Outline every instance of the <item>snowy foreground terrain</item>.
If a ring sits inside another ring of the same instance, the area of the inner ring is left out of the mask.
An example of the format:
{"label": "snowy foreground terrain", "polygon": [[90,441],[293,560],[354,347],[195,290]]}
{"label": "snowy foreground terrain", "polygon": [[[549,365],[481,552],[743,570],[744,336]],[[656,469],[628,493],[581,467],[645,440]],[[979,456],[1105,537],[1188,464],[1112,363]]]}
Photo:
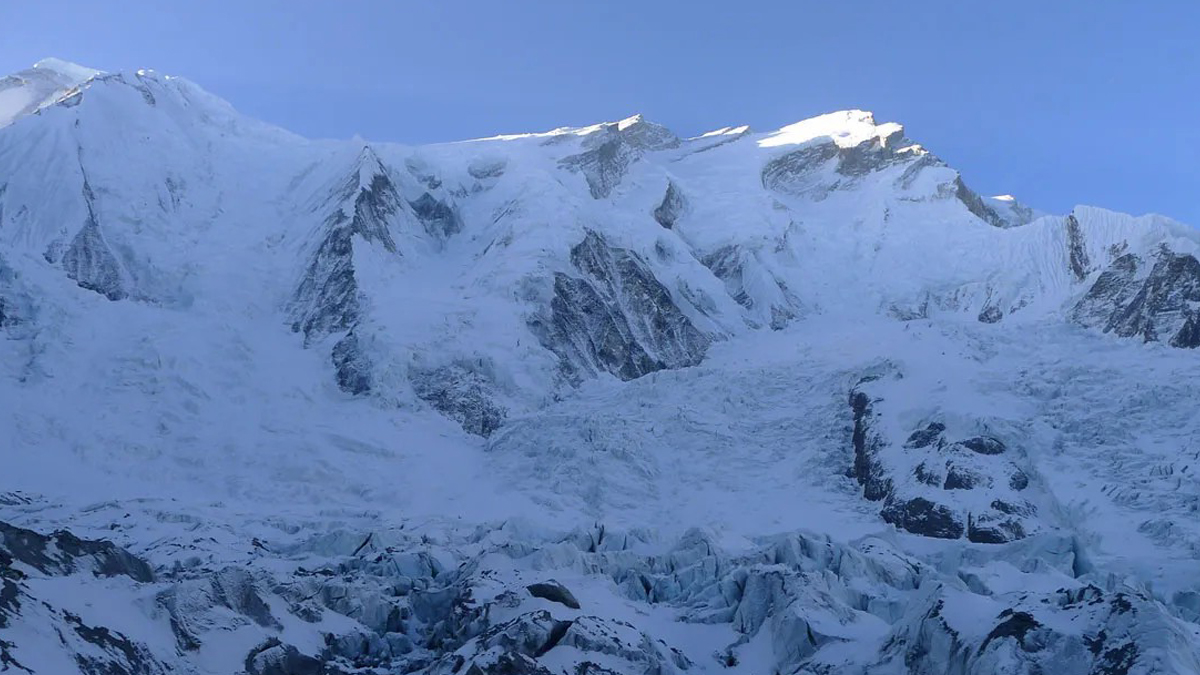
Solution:
{"label": "snowy foreground terrain", "polygon": [[1109,675],[1200,672],[1200,312],[1200,232],[1158,216],[1133,217],[1081,205],[1068,214],[1043,214],[1010,198],[983,198],[931,152],[861,110],[834,113],[768,132],[733,127],[686,139],[643,119],[424,147],[305,139],[247,118],[187,81],[146,71],[108,75],[51,59],[0,82],[0,672],[58,675],[425,673],[430,675],[971,674]]}

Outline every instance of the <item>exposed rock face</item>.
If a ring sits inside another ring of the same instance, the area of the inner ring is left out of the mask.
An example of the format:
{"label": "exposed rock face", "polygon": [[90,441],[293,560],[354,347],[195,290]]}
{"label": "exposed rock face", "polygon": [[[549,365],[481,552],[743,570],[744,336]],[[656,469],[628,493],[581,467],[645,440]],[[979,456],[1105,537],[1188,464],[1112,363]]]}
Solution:
{"label": "exposed rock face", "polygon": [[908,161],[926,154],[903,136],[903,130],[898,130],[885,137],[875,137],[851,147],[839,147],[837,173],[850,177],[864,176],[892,165]]}
{"label": "exposed rock face", "polygon": [[527,589],[532,596],[561,604],[572,609],[580,609],[580,604],[573,594],[566,587],[554,580],[546,581],[528,585]]}
{"label": "exposed rock face", "polygon": [[864,497],[872,501],[880,501],[889,496],[894,488],[892,480],[887,477],[887,469],[882,461],[881,455],[887,442],[874,431],[873,418],[875,414],[871,397],[863,391],[853,391],[850,396],[850,404],[853,416],[853,437],[854,461],[851,475],[864,487]]}
{"label": "exposed rock face", "polygon": [[[19,624],[32,628],[42,621],[50,622],[57,637],[55,648],[63,650],[79,671],[86,675],[106,675],[110,673],[128,673],[132,675],[163,675],[173,671],[160,661],[143,645],[121,633],[101,625],[92,625],[62,606],[61,600],[52,595],[48,598],[39,597],[30,585],[31,575],[47,578],[89,573],[98,577],[125,577],[135,583],[154,582],[154,574],[146,563],[109,542],[79,539],[65,530],[46,535],[0,522],[0,630]],[[0,639],[0,671],[33,672],[25,663],[33,664],[40,655],[21,652],[19,644]],[[19,565],[32,573],[27,574]]]}
{"label": "exposed rock face", "polygon": [[[1103,591],[1093,584],[1029,598],[999,610],[988,623],[990,629],[981,631],[952,617],[971,597],[943,585],[928,595],[924,609],[912,612],[906,626],[890,633],[877,672],[905,672],[919,675],[989,673],[1019,674],[1053,672],[1068,675],[1127,675],[1133,673],[1173,672],[1192,667],[1196,659],[1183,632],[1164,616],[1163,609],[1141,593]],[[1180,649],[1178,660],[1169,654]]]}
{"label": "exposed rock face", "polygon": [[695,365],[703,358],[711,339],[697,329],[678,307],[668,290],[659,282],[647,264],[635,252],[610,246],[600,235],[590,231],[583,241],[571,250],[571,261],[581,276],[556,273],[549,315],[530,318],[530,327],[545,347],[559,356],[563,373],[571,380],[578,381],[581,376],[607,372],[627,381],[657,370]]}
{"label": "exposed rock face", "polygon": [[1005,222],[1007,227],[1018,227],[1026,225],[1034,221],[1040,215],[1034,209],[1018,201],[1010,195],[1005,195],[985,200],[1001,218]]}
{"label": "exposed rock face", "polygon": [[963,203],[970,212],[985,222],[995,227],[1009,227],[1010,225],[996,210],[989,205],[976,193],[965,184],[959,175],[954,182],[954,193],[956,198]]}
{"label": "exposed rock face", "polygon": [[0,256],[0,329],[5,329],[17,326],[27,321],[32,311],[32,300],[20,289],[16,273],[5,263],[4,259]]}
{"label": "exposed rock face", "polygon": [[1036,528],[1036,507],[1016,495],[1029,486],[1028,476],[1003,442],[990,436],[969,437],[956,442],[948,441],[946,424],[935,421],[913,431],[902,444],[894,443],[879,431],[880,413],[877,408],[883,401],[870,395],[871,385],[870,380],[860,383],[849,396],[854,425],[852,439],[855,459],[850,473],[863,487],[863,496],[869,500],[884,502],[880,514],[885,521],[912,533],[935,538],[952,539],[966,538],[975,543],[1003,543],[1024,538]]}
{"label": "exposed rock face", "polygon": [[494,402],[494,390],[491,363],[461,361],[435,368],[414,368],[410,370],[409,379],[417,396],[445,415],[459,422],[467,432],[484,437],[490,436],[503,422],[508,412]]}
{"label": "exposed rock face", "polygon": [[1143,277],[1144,262],[1135,254],[1126,254],[1116,259],[1100,276],[1074,309],[1073,317],[1076,322],[1124,337],[1141,337],[1145,342],[1162,341],[1179,348],[1193,348],[1197,346],[1197,324],[1200,311],[1200,263],[1193,255],[1177,254],[1164,247],[1157,254],[1152,268]]}
{"label": "exposed rock face", "polygon": [[335,367],[338,385],[342,390],[355,395],[367,393],[371,390],[371,362],[366,356],[356,332],[352,329],[334,345],[331,354],[332,361]]}
{"label": "exposed rock face", "polygon": [[398,252],[392,231],[392,220],[401,214],[404,202],[388,171],[368,147],[360,155],[354,168],[332,198],[333,211],[325,222],[325,233],[311,257],[305,273],[298,286],[291,303],[292,329],[304,334],[306,346],[330,334],[348,332],[333,347],[331,357],[336,369],[339,386],[350,394],[361,394],[370,391],[370,362],[363,351],[358,337],[353,330],[363,318],[360,293],[354,266],[354,247],[356,239],[368,245],[376,245],[393,254]]}
{"label": "exposed rock face", "polygon": [[456,209],[434,197],[427,191],[416,200],[409,204],[425,228],[426,232],[438,239],[446,239],[462,230],[462,221]]}
{"label": "exposed rock face", "polygon": [[[85,179],[84,186],[84,198],[87,204],[88,214],[87,220],[83,227],[76,235],[67,249],[62,255],[60,262],[67,275],[81,287],[98,293],[114,301],[127,297],[128,293],[126,289],[120,264],[104,239],[92,205],[93,198],[90,186]],[[52,253],[48,252],[47,259],[54,262]]]}
{"label": "exposed rock face", "polygon": [[823,181],[825,167],[839,155],[839,147],[831,141],[812,145],[790,152],[772,160],[764,168],[761,175],[763,187],[787,194],[801,196],[808,195],[819,196],[833,188]]}
{"label": "exposed rock face", "polygon": [[[351,233],[360,235],[365,241],[382,245],[388,252],[396,252],[396,245],[388,226],[388,219],[394,217],[400,210],[399,196],[395,186],[381,166],[370,179],[370,183],[353,194],[353,207],[348,229]],[[345,219],[345,211],[338,214]]]}
{"label": "exposed rock face", "polygon": [[392,179],[372,151],[368,147],[361,154],[354,168],[334,195],[332,212],[325,222],[325,235],[317,246],[293,299],[293,330],[304,333],[307,341],[332,333],[348,330],[358,321],[360,311],[358,287],[354,274],[353,248],[355,236],[367,243],[380,245],[389,252],[397,251],[389,220],[401,212],[403,201]]}
{"label": "exposed rock face", "polygon": [[349,330],[358,321],[360,310],[358,286],[354,276],[353,253],[353,240],[354,232],[349,223],[339,218],[331,223],[329,231],[319,245],[297,290],[293,302],[293,330],[305,334],[306,342],[331,333]]}
{"label": "exposed rock face", "polygon": [[955,445],[976,453],[984,455],[997,455],[1006,452],[1006,447],[1000,440],[984,436],[971,438],[959,442]]}
{"label": "exposed rock face", "polygon": [[46,535],[0,522],[0,550],[7,555],[10,561],[16,561],[49,575],[64,575],[87,571],[102,577],[124,576],[139,582],[150,582],[154,580],[153,573],[148,565],[117,546],[105,541],[91,541],[79,539],[67,531],[60,531]]}
{"label": "exposed rock face", "polygon": [[1066,224],[1069,259],[1069,266],[1077,281],[1084,281],[1091,270],[1091,262],[1087,250],[1082,229],[1078,220],[1073,213],[1066,218]]}
{"label": "exposed rock face", "polygon": [[964,530],[963,524],[956,513],[946,506],[935,503],[921,497],[916,497],[907,500],[889,499],[879,514],[887,522],[909,532],[935,538],[957,539],[962,537]]}
{"label": "exposed rock face", "polygon": [[270,608],[258,592],[254,578],[244,568],[229,566],[214,573],[209,581],[211,588],[209,596],[215,604],[224,607],[250,619],[260,626],[281,629],[279,622],[272,614]]}
{"label": "exposed rock face", "polygon": [[980,312],[977,318],[981,323],[986,323],[990,324],[997,323],[1003,319],[1004,311],[999,307],[995,305],[988,305]]}
{"label": "exposed rock face", "polygon": [[761,174],[762,185],[768,189],[791,195],[822,199],[830,192],[871,173],[905,162],[919,162],[921,167],[938,163],[929,154],[904,138],[902,130],[883,138],[874,137],[852,146],[842,147],[832,139],[818,140],[767,162]]}
{"label": "exposed rock face", "polygon": [[639,114],[616,123],[616,129],[627,143],[633,147],[642,150],[665,150],[679,147],[680,141],[678,137],[666,127],[646,120],[643,116]]}
{"label": "exposed rock face", "polygon": [[723,281],[728,293],[739,305],[762,316],[773,330],[783,329],[798,315],[800,302],[782,281],[771,272],[759,257],[759,251],[735,245],[727,245],[703,257],[701,261],[717,277]]}
{"label": "exposed rock face", "polygon": [[285,645],[275,638],[271,638],[247,655],[245,662],[246,675],[320,675],[325,670],[319,659],[300,653],[293,645]]}
{"label": "exposed rock face", "polygon": [[562,165],[566,168],[583,173],[589,187],[590,194],[597,199],[608,197],[624,176],[630,164],[636,160],[637,154],[618,134],[605,140],[589,151],[564,159]]}
{"label": "exposed rock face", "polygon": [[593,198],[600,199],[608,197],[626,174],[629,166],[640,157],[643,152],[669,149],[679,146],[679,139],[664,127],[650,123],[638,116],[605,127],[589,136],[585,142],[586,151],[563,159],[560,164],[566,169],[582,173],[586,180]]}
{"label": "exposed rock face", "polygon": [[1076,322],[1086,326],[1103,328],[1106,332],[1112,330],[1112,322],[1120,310],[1127,305],[1136,292],[1137,278],[1142,265],[1141,257],[1128,253],[1117,258],[1102,272],[1084,297],[1076,304],[1072,316]]}
{"label": "exposed rock face", "polygon": [[653,214],[656,221],[665,228],[672,229],[686,208],[687,203],[681,192],[674,182],[668,182],[668,186],[662,202],[654,209]]}
{"label": "exposed rock face", "polygon": [[1170,344],[1172,347],[1192,349],[1200,347],[1200,316],[1196,313],[1192,313],[1185,321],[1179,330],[1171,339]]}
{"label": "exposed rock face", "polygon": [[64,643],[69,644],[74,641],[85,643],[88,648],[76,650],[74,657],[76,665],[83,675],[108,675],[112,673],[128,673],[132,675],[166,675],[171,672],[170,668],[155,659],[146,647],[136,643],[120,633],[101,626],[89,626],[78,616],[65,611],[61,614],[65,624],[74,634],[70,640],[64,638]]}

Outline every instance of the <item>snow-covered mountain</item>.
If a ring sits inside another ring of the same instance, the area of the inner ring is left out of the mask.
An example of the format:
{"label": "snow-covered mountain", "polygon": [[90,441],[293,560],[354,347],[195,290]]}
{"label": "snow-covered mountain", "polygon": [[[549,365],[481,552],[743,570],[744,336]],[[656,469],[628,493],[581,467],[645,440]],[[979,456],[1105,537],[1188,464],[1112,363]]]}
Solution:
{"label": "snow-covered mountain", "polygon": [[1193,403],[1200,398],[1200,232],[1158,216],[1133,217],[1083,205],[1064,215],[1044,214],[1009,197],[985,198],[931,152],[865,111],[836,112],[765,133],[736,126],[685,139],[639,116],[592,126],[428,146],[309,140],[245,117],[190,82],[148,71],[107,74],[51,59],[0,81],[0,673],[64,673],[566,675],[709,673],[1200,673],[1200,420]]}

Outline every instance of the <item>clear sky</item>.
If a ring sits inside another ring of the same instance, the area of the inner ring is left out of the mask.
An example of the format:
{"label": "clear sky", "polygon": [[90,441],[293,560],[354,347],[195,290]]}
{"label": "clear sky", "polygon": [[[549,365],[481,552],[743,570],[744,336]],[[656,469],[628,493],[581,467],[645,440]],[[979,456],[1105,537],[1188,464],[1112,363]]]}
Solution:
{"label": "clear sky", "polygon": [[1049,0],[992,2],[953,0],[807,2],[799,0],[713,2],[457,0],[304,1],[0,0],[0,72],[9,73],[50,55],[106,70],[150,68],[191,79],[244,112],[305,135],[424,143],[614,120],[638,111],[684,136],[739,123],[765,131],[822,112],[848,108],[872,109],[880,121],[901,121],[912,137],[961,170],[969,184],[987,194],[1011,193],[1035,206],[1060,213],[1081,202],[1137,213],[1160,212],[1200,226],[1200,1]]}

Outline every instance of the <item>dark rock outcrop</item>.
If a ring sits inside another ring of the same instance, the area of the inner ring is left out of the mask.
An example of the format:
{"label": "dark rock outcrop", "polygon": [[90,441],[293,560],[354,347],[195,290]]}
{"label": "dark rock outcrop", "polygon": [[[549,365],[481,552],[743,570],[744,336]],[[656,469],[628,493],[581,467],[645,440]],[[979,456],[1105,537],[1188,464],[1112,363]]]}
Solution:
{"label": "dark rock outcrop", "polygon": [[[60,606],[61,599],[39,597],[29,582],[32,576],[55,577],[89,573],[98,577],[125,577],[137,583],[150,583],[156,579],[148,563],[109,542],[82,539],[62,529],[47,535],[0,522],[0,630],[24,621],[48,621],[57,635],[58,642],[79,671],[87,675],[108,675],[115,673],[134,675],[164,675],[173,671],[157,659],[146,646],[111,628],[86,622],[78,615]],[[23,663],[19,644],[0,639],[0,671],[31,672]]]}
{"label": "dark rock outcrop", "polygon": [[252,620],[260,626],[281,629],[282,627],[272,614],[269,606],[262,598],[250,573],[243,568],[230,566],[215,573],[211,579],[212,597],[214,602]]}
{"label": "dark rock outcrop", "polygon": [[672,229],[686,208],[687,203],[679,189],[674,182],[669,181],[668,186],[662,201],[653,211],[653,217],[663,228]]}
{"label": "dark rock outcrop", "polygon": [[913,143],[905,138],[902,130],[897,130],[885,137],[874,137],[851,147],[839,147],[837,173],[850,177],[859,177],[922,156],[925,152],[916,148]]}
{"label": "dark rock outcrop", "polygon": [[925,428],[912,432],[905,443],[905,448],[925,448],[940,442],[946,429],[945,425],[939,422],[931,422]]}
{"label": "dark rock outcrop", "polygon": [[403,201],[389,174],[371,150],[367,147],[360,156],[354,168],[336,192],[331,202],[332,211],[325,223],[325,234],[312,255],[305,273],[293,297],[293,330],[304,333],[307,341],[332,333],[349,330],[358,319],[360,310],[357,283],[354,272],[353,249],[354,238],[358,237],[368,243],[376,244],[393,253],[397,251],[389,220],[401,212]]}
{"label": "dark rock outcrop", "polygon": [[627,381],[657,370],[696,365],[703,357],[712,340],[693,325],[643,259],[631,250],[610,246],[598,233],[590,232],[571,251],[571,260],[580,277],[556,272],[549,314],[532,317],[528,324],[544,347],[558,355],[563,372],[569,380],[577,382],[584,376],[607,372]]}
{"label": "dark rock outcrop", "polygon": [[1111,323],[1117,312],[1126,305],[1136,292],[1138,272],[1142,265],[1142,259],[1135,254],[1127,253],[1115,259],[1099,276],[1087,293],[1075,306],[1072,316],[1076,322],[1086,326],[1100,327],[1107,331],[1112,330]]}
{"label": "dark rock outcrop", "polygon": [[[892,442],[880,432],[881,412],[876,408],[884,402],[869,395],[871,378],[866,378],[850,392],[849,403],[853,417],[852,443],[855,457],[849,474],[862,486],[864,499],[884,502],[879,515],[886,521],[905,531],[928,537],[956,539],[966,536],[970,541],[982,543],[1003,543],[1027,537],[1037,514],[1032,504],[1004,501],[1030,485],[1027,474],[1003,454],[1012,454],[1003,442],[990,436],[976,436],[957,441],[947,441],[947,425],[934,421],[911,432],[902,444]],[[991,507],[975,511],[967,505],[978,502],[976,495],[991,496]]]}
{"label": "dark rock outcrop", "polygon": [[769,271],[760,259],[756,250],[749,250],[741,246],[729,245],[720,248],[701,258],[701,262],[721,281],[734,301],[748,310],[760,310],[760,304],[769,306],[769,326],[774,330],[781,330],[796,318],[801,303],[788,288],[786,284]]}
{"label": "dark rock outcrop", "polygon": [[124,576],[139,582],[152,582],[155,576],[148,564],[112,543],[107,541],[83,540],[66,531],[59,531],[46,535],[0,522],[0,550],[13,560],[24,564],[48,575],[66,575],[87,570],[100,577]]}
{"label": "dark rock outcrop", "polygon": [[1171,347],[1192,349],[1200,347],[1200,314],[1193,313],[1189,315],[1180,328],[1171,339],[1169,343]]}
{"label": "dark rock outcrop", "polygon": [[68,276],[82,288],[96,292],[114,301],[125,298],[127,294],[123,286],[120,266],[101,235],[99,225],[90,217],[88,223],[80,230],[64,254],[61,263]]}
{"label": "dark rock outcrop", "polygon": [[1200,263],[1193,255],[1177,254],[1163,246],[1156,254],[1154,264],[1144,278],[1140,274],[1143,263],[1140,257],[1130,253],[1117,258],[1099,277],[1083,298],[1075,306],[1072,316],[1076,322],[1089,327],[1096,327],[1123,337],[1141,337],[1145,342],[1160,341],[1179,348],[1194,348],[1200,344]]}
{"label": "dark rock outcrop", "polygon": [[352,329],[334,345],[331,354],[331,358],[335,367],[337,383],[342,390],[354,395],[367,393],[371,388],[371,362],[364,352],[356,332]]}
{"label": "dark rock outcrop", "polygon": [[445,366],[434,368],[410,368],[409,379],[417,396],[430,404],[441,413],[459,422],[466,432],[487,438],[500,427],[508,412],[494,401],[492,370],[490,363],[461,360]]}
{"label": "dark rock outcrop", "polygon": [[51,262],[60,262],[67,275],[81,287],[98,293],[113,301],[120,300],[129,295],[120,263],[103,237],[93,204],[94,198],[90,184],[85,177],[83,187],[83,195],[88,214],[86,221],[58,260],[56,250],[47,251],[46,259]]}
{"label": "dark rock outcrop", "polygon": [[1082,229],[1078,220],[1073,213],[1066,218],[1066,226],[1068,253],[1068,264],[1076,280],[1083,281],[1091,271],[1091,262],[1087,250]]}
{"label": "dark rock outcrop", "polygon": [[359,312],[358,284],[354,276],[353,255],[353,237],[355,233],[350,224],[341,219],[340,215],[330,224],[330,229],[319,245],[297,290],[294,298],[295,316],[292,326],[293,330],[304,333],[307,340],[335,332],[347,330],[358,320]]}
{"label": "dark rock outcrop", "polygon": [[745,267],[741,249],[735,245],[729,245],[718,249],[712,253],[703,257],[701,261],[716,276],[724,282],[731,297],[740,305],[749,309],[754,308],[754,299],[745,287],[744,281]]}
{"label": "dark rock outcrop", "polygon": [[300,653],[294,646],[282,644],[277,638],[271,638],[254,649],[246,656],[244,667],[247,675],[320,675],[326,672],[321,661],[314,657]]}
{"label": "dark rock outcrop", "polygon": [[982,323],[992,324],[997,323],[1003,319],[1004,311],[999,307],[995,305],[987,305],[977,316],[978,321]]}
{"label": "dark rock outcrop", "polygon": [[84,623],[80,617],[69,612],[63,612],[64,622],[78,640],[89,645],[88,651],[76,651],[73,658],[82,675],[168,675],[172,670],[157,660],[146,646],[137,643],[120,633],[101,626],[90,626]]}
{"label": "dark rock outcrop", "polygon": [[667,129],[636,116],[620,123],[607,125],[587,137],[584,143],[586,151],[564,158],[559,164],[566,169],[583,174],[593,198],[599,199],[608,197],[625,176],[630,165],[646,151],[661,150],[677,147],[680,140]]}
{"label": "dark rock outcrop", "polygon": [[938,588],[924,601],[928,608],[924,613],[911,612],[907,620],[896,625],[886,640],[877,672],[938,673],[1058,673],[1062,675],[1129,675],[1133,673],[1190,672],[1200,661],[1194,647],[1190,647],[1190,632],[1167,618],[1168,610],[1148,597],[1122,592],[1107,592],[1090,585],[1043,594],[1029,594],[1009,601],[1013,603],[990,618],[982,618],[982,629],[965,633],[954,629],[943,617],[967,609],[975,598],[945,587]]}
{"label": "dark rock outcrop", "polygon": [[19,289],[15,272],[5,264],[4,260],[0,257],[0,330],[14,327],[23,323],[28,319],[31,312],[31,299]]}
{"label": "dark rock outcrop", "polygon": [[987,483],[986,477],[973,470],[967,468],[961,467],[953,462],[948,462],[946,474],[942,487],[946,490],[951,490],[962,489],[967,490],[976,488]]}
{"label": "dark rock outcrop", "polygon": [[1005,452],[1006,448],[1003,442],[991,437],[983,436],[979,436],[966,439],[957,443],[962,447],[976,453],[986,455],[997,455]]}
{"label": "dark rock outcrop", "polygon": [[921,167],[939,163],[936,159],[906,139],[900,129],[885,137],[874,137],[850,147],[839,146],[832,138],[818,139],[769,161],[762,171],[761,180],[765,188],[786,194],[822,199],[830,192],[870,174],[905,162],[918,162]]}
{"label": "dark rock outcrop", "polygon": [[820,196],[837,185],[827,185],[822,182],[823,169],[839,155],[838,145],[830,141],[806,146],[775,158],[766,164],[761,175],[762,184],[767,189],[791,195],[800,196],[809,195]]}
{"label": "dark rock outcrop", "polygon": [[1000,500],[993,500],[990,505],[990,510],[971,515],[968,519],[967,539],[976,543],[1004,543],[1024,538],[1026,534],[1023,517],[1034,515],[1037,510],[1029,503],[1011,503]]}
{"label": "dark rock outcrop", "polygon": [[953,186],[955,197],[974,215],[990,225],[1001,228],[1011,226],[996,210],[989,205],[976,193],[965,184],[960,176],[956,176]]}
{"label": "dark rock outcrop", "polygon": [[358,239],[368,244],[379,246],[389,253],[398,254],[393,233],[393,220],[401,214],[405,204],[390,174],[371,149],[366,147],[360,155],[353,169],[335,193],[330,203],[331,213],[325,222],[325,233],[312,255],[291,302],[292,330],[304,334],[306,347],[331,334],[347,332],[332,348],[331,359],[335,367],[339,386],[351,394],[365,394],[371,387],[371,365],[354,330],[362,318],[362,302],[354,264],[354,241]]}
{"label": "dark rock outcrop", "polygon": [[424,227],[427,233],[438,239],[445,239],[462,231],[463,223],[456,208],[438,199],[428,192],[424,192],[417,200],[408,203]]}
{"label": "dark rock outcrop", "polygon": [[949,508],[920,497],[907,500],[897,499],[889,499],[880,514],[885,521],[914,534],[934,538],[957,539],[962,537],[964,530],[963,524],[956,514]]}
{"label": "dark rock outcrop", "polygon": [[580,609],[580,604],[573,594],[565,586],[554,580],[531,584],[526,587],[528,591],[532,596],[561,604],[572,609]]}
{"label": "dark rock outcrop", "polygon": [[852,440],[854,452],[852,475],[864,489],[864,497],[872,501],[880,501],[892,494],[893,482],[887,475],[887,469],[879,455],[887,443],[874,429],[873,421],[875,417],[872,399],[863,391],[853,391],[850,397],[850,404],[853,415],[853,427]]}
{"label": "dark rock outcrop", "polygon": [[608,197],[624,176],[630,164],[636,160],[637,153],[617,135],[608,139],[589,151],[562,160],[562,166],[571,170],[581,172],[584,176],[593,198],[598,199]]}

